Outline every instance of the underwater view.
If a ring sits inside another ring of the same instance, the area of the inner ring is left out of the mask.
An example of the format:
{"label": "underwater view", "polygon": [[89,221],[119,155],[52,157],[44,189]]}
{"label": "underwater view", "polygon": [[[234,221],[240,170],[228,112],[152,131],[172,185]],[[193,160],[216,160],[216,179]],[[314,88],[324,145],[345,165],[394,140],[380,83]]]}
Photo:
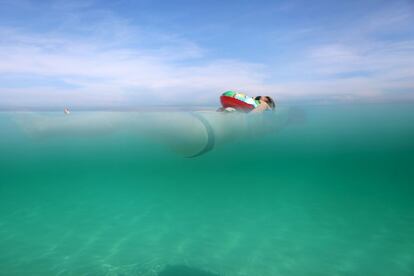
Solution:
{"label": "underwater view", "polygon": [[103,275],[184,276],[365,275],[414,275],[414,105],[408,104],[346,104],[278,106],[273,114],[216,113],[214,107],[201,110],[91,111],[72,110],[66,115],[61,111],[0,111],[0,275]]}

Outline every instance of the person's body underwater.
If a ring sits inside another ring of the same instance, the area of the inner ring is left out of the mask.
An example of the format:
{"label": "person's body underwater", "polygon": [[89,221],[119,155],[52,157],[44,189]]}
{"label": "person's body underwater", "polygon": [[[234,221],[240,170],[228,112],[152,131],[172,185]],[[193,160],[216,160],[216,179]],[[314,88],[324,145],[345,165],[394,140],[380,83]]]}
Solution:
{"label": "person's body underwater", "polygon": [[257,96],[253,98],[248,96],[243,93],[232,91],[226,91],[221,95],[220,99],[222,106],[216,111],[223,112],[228,112],[239,111],[249,113],[259,113],[263,112],[267,110],[274,111],[275,107],[275,101],[271,97],[267,96]]}

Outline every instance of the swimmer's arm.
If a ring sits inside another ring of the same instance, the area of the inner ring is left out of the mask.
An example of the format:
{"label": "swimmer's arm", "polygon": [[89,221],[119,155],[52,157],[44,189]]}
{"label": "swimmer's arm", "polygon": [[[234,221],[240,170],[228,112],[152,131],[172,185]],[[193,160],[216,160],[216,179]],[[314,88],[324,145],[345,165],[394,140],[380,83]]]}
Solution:
{"label": "swimmer's arm", "polygon": [[251,111],[251,112],[256,113],[262,112],[268,109],[269,109],[269,107],[267,103],[261,102],[262,103]]}

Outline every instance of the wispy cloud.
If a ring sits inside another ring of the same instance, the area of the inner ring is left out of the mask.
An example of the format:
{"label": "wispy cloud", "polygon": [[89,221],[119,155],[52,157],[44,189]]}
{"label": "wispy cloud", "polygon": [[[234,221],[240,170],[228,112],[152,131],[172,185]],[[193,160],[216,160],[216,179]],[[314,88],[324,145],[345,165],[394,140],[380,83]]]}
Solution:
{"label": "wispy cloud", "polygon": [[[114,47],[98,36],[85,39],[69,39],[54,35],[36,35],[24,33],[10,29],[3,29],[2,33],[7,34],[0,45],[0,74],[28,76],[42,78],[49,77],[52,81],[57,79],[78,88],[72,90],[74,96],[72,101],[83,101],[100,97],[104,94],[111,95],[110,90],[116,99],[128,93],[127,101],[135,92],[137,99],[141,98],[143,103],[147,103],[150,98],[162,101],[166,99],[175,103],[180,102],[191,95],[194,102],[201,97],[196,94],[209,91],[216,93],[225,89],[229,86],[245,89],[253,88],[261,82],[260,66],[231,60],[223,60],[201,61],[199,65],[195,63],[189,64],[184,63],[201,56],[202,50],[195,44],[173,38],[167,47],[161,47],[157,49],[133,48],[123,45],[118,41]],[[34,97],[38,96],[40,88],[45,93],[44,81],[41,87],[36,87],[35,82],[32,88],[15,90],[16,93]],[[47,102],[59,101],[61,92],[52,90],[48,93]],[[56,82],[50,81],[50,88],[56,88]],[[0,94],[4,103],[5,91]],[[8,97],[13,92],[9,90]]]}
{"label": "wispy cloud", "polygon": [[[414,32],[410,29],[414,22],[414,12],[406,5],[398,5],[393,8],[387,7],[368,14],[362,18],[358,18],[341,29],[335,29],[336,34],[328,28],[324,31],[313,31],[315,36],[320,35],[324,38],[322,42],[318,41],[312,43],[299,52],[299,59],[293,59],[285,73],[289,78],[289,82],[282,83],[284,89],[292,91],[289,96],[303,97],[310,96],[316,98],[331,98],[357,101],[362,100],[370,100],[374,101],[385,100],[414,99]],[[405,91],[405,93],[398,93],[398,91]]]}

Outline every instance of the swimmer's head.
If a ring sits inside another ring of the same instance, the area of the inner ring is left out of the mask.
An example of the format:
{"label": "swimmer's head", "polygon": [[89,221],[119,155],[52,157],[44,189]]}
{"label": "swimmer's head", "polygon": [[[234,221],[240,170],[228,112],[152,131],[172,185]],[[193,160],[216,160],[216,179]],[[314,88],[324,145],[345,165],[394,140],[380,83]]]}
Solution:
{"label": "swimmer's head", "polygon": [[272,112],[275,108],[275,101],[269,96],[257,96],[256,95],[255,100],[263,101],[267,103],[272,110]]}

